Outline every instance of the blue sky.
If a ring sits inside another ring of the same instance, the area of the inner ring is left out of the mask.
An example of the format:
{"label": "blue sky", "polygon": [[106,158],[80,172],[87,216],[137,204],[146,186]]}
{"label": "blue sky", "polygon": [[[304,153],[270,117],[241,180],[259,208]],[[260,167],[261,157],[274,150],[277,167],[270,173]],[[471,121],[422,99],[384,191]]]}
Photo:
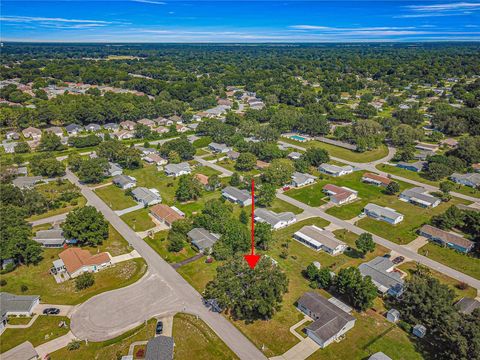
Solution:
{"label": "blue sky", "polygon": [[197,1],[166,0],[92,1],[14,1],[2,0],[1,19],[1,41],[107,42],[351,42],[374,41],[415,41],[480,40],[480,1],[393,1]]}

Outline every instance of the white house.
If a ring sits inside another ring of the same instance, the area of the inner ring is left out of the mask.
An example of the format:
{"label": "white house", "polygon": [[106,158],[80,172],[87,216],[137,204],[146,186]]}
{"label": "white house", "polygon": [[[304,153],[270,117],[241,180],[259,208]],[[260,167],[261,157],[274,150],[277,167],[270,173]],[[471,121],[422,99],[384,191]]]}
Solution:
{"label": "white house", "polygon": [[75,247],[71,247],[58,254],[60,260],[54,261],[55,272],[63,272],[68,274],[70,278],[74,278],[86,272],[97,272],[104,269],[112,264],[110,256],[107,252],[98,253],[91,256],[90,251]]}
{"label": "white house", "polygon": [[288,226],[296,222],[297,220],[295,216],[292,212],[288,212],[276,213],[272,211],[262,208],[257,208],[254,213],[254,221],[259,222],[267,223],[271,226],[273,230],[277,230]]}
{"label": "white house", "polygon": [[404,218],[403,214],[398,212],[393,209],[387,207],[383,207],[372,203],[369,203],[364,207],[363,212],[366,215],[377,220],[381,220],[394,225],[400,223]]}
{"label": "white house", "polygon": [[475,188],[480,188],[480,173],[467,173],[465,174],[455,173],[450,176],[451,180],[459,184]]}
{"label": "white house", "polygon": [[146,206],[154,205],[159,203],[163,200],[162,199],[157,189],[150,189],[143,187],[138,187],[132,190],[132,195],[135,200],[140,203]]}
{"label": "white house", "polygon": [[190,165],[186,162],[181,162],[183,163],[175,164],[169,164],[165,166],[165,172],[167,176],[173,176],[178,177],[178,176],[190,174],[192,170],[191,171]]}
{"label": "white house", "polygon": [[298,241],[307,246],[317,251],[322,250],[328,253],[333,256],[343,253],[346,250],[347,246],[344,242],[336,238],[334,234],[327,230],[322,229],[314,225],[309,226],[305,226],[298,231],[294,233],[293,238]]}
{"label": "white house", "polygon": [[315,183],[317,177],[306,173],[294,172],[291,177],[292,179],[291,185],[295,187],[300,187],[309,185]]}
{"label": "white house", "polygon": [[344,166],[330,165],[332,164],[324,163],[326,164],[321,164],[318,168],[319,171],[325,174],[336,177],[341,176],[343,176],[349,174],[353,172],[353,167],[348,165]]}
{"label": "white house", "polygon": [[215,153],[226,153],[230,151],[231,150],[226,144],[222,144],[213,142],[208,145],[208,148],[214,152]]}
{"label": "white house", "polygon": [[234,203],[236,203],[242,206],[247,206],[252,204],[252,201],[251,196],[249,192],[245,190],[241,190],[237,188],[230,186],[226,186],[222,191],[222,196],[228,200]]}
{"label": "white house", "polygon": [[133,177],[125,175],[121,174],[123,175],[117,175],[113,177],[112,182],[119,187],[125,190],[128,189],[132,188],[136,186],[136,179]]}
{"label": "white house", "polygon": [[358,196],[358,192],[349,188],[345,187],[340,187],[332,184],[328,184],[323,187],[323,192],[329,195],[330,201],[337,205],[342,205],[350,202],[355,200]]}
{"label": "white house", "polygon": [[430,195],[426,189],[421,187],[416,187],[404,190],[400,195],[399,198],[402,201],[407,202],[426,208],[434,208],[441,203],[441,199],[434,196]]}

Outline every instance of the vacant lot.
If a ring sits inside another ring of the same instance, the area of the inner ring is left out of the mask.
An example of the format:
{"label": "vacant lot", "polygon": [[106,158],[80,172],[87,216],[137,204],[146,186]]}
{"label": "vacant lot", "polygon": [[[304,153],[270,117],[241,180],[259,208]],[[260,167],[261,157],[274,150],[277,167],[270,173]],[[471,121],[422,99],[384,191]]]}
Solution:
{"label": "vacant lot", "polygon": [[198,253],[187,243],[183,250],[179,252],[168,252],[168,242],[167,237],[168,231],[162,231],[155,234],[153,239],[148,237],[144,239],[163,259],[169,263],[177,263],[194,256]]}
{"label": "vacant lot", "polygon": [[155,227],[155,223],[152,220],[149,215],[149,208],[144,208],[139,210],[138,210],[122,215],[121,218],[126,223],[135,231],[139,232],[148,230]]}
{"label": "vacant lot", "polygon": [[180,313],[174,316],[173,329],[173,336],[175,340],[175,345],[174,356],[175,360],[209,359],[239,359],[208,326],[200,319],[192,315]]}
{"label": "vacant lot", "polygon": [[[23,329],[13,329],[7,328],[0,337],[0,352],[4,352],[26,341],[30,341],[34,347],[51,340],[64,335],[68,333],[70,320],[66,317],[58,316],[48,316],[40,315],[30,327]],[[60,321],[65,321],[67,325],[66,327],[59,327]]]}
{"label": "vacant lot", "polygon": [[480,279],[480,258],[462,254],[451,249],[437,245],[433,243],[428,243],[419,250],[419,253],[450,267],[469,275],[477,279]]}
{"label": "vacant lot", "polygon": [[275,199],[271,205],[268,209],[278,213],[281,212],[291,212],[295,214],[299,214],[303,212],[303,210],[295,206],[280,199],[276,198]]}
{"label": "vacant lot", "polygon": [[125,191],[114,185],[110,185],[108,186],[102,187],[95,190],[95,193],[109,206],[114,210],[121,210],[137,205],[131,196],[126,196]]}

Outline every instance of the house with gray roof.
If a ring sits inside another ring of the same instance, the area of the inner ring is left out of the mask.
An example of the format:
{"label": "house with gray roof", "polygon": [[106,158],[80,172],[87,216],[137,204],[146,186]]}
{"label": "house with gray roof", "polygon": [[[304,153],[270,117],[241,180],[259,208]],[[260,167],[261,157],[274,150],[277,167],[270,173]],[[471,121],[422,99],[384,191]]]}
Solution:
{"label": "house with gray roof", "polygon": [[480,308],[480,301],[476,300],[477,299],[464,297],[458,301],[455,305],[458,311],[464,314],[472,314],[472,312],[476,309]]}
{"label": "house with gray roof", "polygon": [[297,302],[297,308],[302,312],[314,320],[314,322],[307,326],[305,330],[308,337],[315,341],[322,349],[333,342],[341,339],[344,334],[354,327],[356,319],[351,315],[333,303],[317,293],[311,292],[306,292]]}
{"label": "house with gray roof", "polygon": [[377,220],[381,220],[394,225],[400,223],[404,218],[403,214],[400,213],[393,209],[387,207],[383,207],[372,203],[368,203],[363,210],[363,214]]}
{"label": "house with gray roof", "polygon": [[188,162],[181,162],[183,163],[174,164],[170,164],[166,165],[164,169],[167,176],[171,176],[178,177],[178,176],[190,174],[192,170]]}
{"label": "house with gray roof", "polygon": [[318,167],[319,171],[325,174],[336,177],[343,176],[349,174],[353,172],[353,167],[349,165],[341,166],[333,165],[326,163],[322,164]]}
{"label": "house with gray roof", "polygon": [[120,127],[119,124],[115,123],[107,123],[102,127],[108,131],[117,131],[119,128]]}
{"label": "house with gray roof", "polygon": [[161,335],[153,338],[149,340],[146,347],[145,356],[145,360],[173,360],[174,344],[173,336],[171,337]]}
{"label": "house with gray roof", "polygon": [[121,174],[123,175],[118,175],[114,176],[112,180],[113,184],[114,184],[123,189],[128,189],[132,188],[136,186],[136,179],[133,177],[125,175]]}
{"label": "house with gray roof", "polygon": [[17,187],[21,189],[33,188],[35,185],[43,181],[43,178],[40,176],[23,176],[13,179],[12,184]]}
{"label": "house with gray roof", "polygon": [[237,188],[230,186],[226,186],[222,191],[222,196],[226,199],[241,206],[247,206],[252,204],[252,201],[251,196],[249,192],[245,190],[241,190]]}
{"label": "house with gray roof", "polygon": [[30,360],[39,359],[39,356],[34,347],[29,341],[25,341],[19,345],[1,354],[1,360]]}
{"label": "house with gray roof", "polygon": [[109,166],[107,170],[107,175],[112,177],[115,176],[120,175],[123,173],[123,169],[122,168],[119,164],[111,162],[109,162]]}
{"label": "house with gray roof", "polygon": [[33,238],[33,240],[39,243],[44,247],[51,248],[62,248],[66,241],[62,229],[50,229],[48,230],[38,230]]}
{"label": "house with gray roof", "polygon": [[272,211],[262,208],[257,208],[254,213],[254,219],[256,222],[260,222],[269,224],[273,230],[277,230],[288,226],[296,222],[296,218],[294,213],[290,212],[286,212],[276,213]]}
{"label": "house with gray roof", "polygon": [[81,126],[77,124],[70,124],[66,126],[65,125],[66,132],[67,130],[68,135],[76,135],[82,131],[83,130],[82,126]]}
{"label": "house with gray roof", "polygon": [[40,300],[40,295],[17,295],[5,292],[0,292],[0,313],[9,316],[31,316],[32,313],[35,306],[39,304]]}
{"label": "house with gray roof", "polygon": [[85,129],[87,131],[96,132],[101,130],[101,126],[95,123],[91,123],[87,125],[86,124]]}
{"label": "house with gray roof", "polygon": [[298,152],[291,152],[286,156],[292,160],[297,160],[301,158],[302,154]]}
{"label": "house with gray roof", "polygon": [[451,180],[459,184],[467,186],[474,188],[480,188],[480,173],[469,173],[463,174],[457,173],[453,173],[450,177]]}
{"label": "house with gray roof", "polygon": [[370,356],[368,360],[392,360],[391,358],[386,355],[382,352],[378,352]]}
{"label": "house with gray roof", "polygon": [[144,206],[148,206],[160,203],[162,199],[157,189],[150,189],[143,187],[138,187],[132,190],[132,195],[136,201],[144,205]]}
{"label": "house with gray roof", "polygon": [[398,162],[396,166],[403,169],[415,172],[421,172],[427,163],[426,161],[419,161],[411,163],[405,162]]}
{"label": "house with gray roof", "polygon": [[401,276],[400,272],[395,271],[395,264],[388,258],[379,256],[368,262],[360,264],[358,268],[363,277],[369,276],[374,284],[377,288],[380,294],[384,295],[388,293],[389,295],[397,297],[403,293],[404,287],[404,282]]}
{"label": "house with gray roof", "polygon": [[228,153],[231,149],[226,144],[222,144],[213,142],[208,145],[208,148],[214,152],[215,153]]}
{"label": "house with gray roof", "polygon": [[200,252],[209,253],[212,247],[217,241],[220,237],[219,235],[211,233],[207,230],[203,228],[194,228],[187,233],[188,238],[190,239],[192,245],[196,247]]}
{"label": "house with gray roof", "polygon": [[317,177],[306,173],[294,172],[292,175],[291,179],[292,179],[291,185],[295,187],[300,187],[309,185],[315,183]]}
{"label": "house with gray roof", "polygon": [[422,187],[415,187],[413,188],[404,190],[399,196],[400,200],[411,203],[418,206],[426,208],[433,208],[437,206],[441,203],[441,199],[437,197],[430,195],[426,189]]}
{"label": "house with gray roof", "polygon": [[340,240],[336,238],[332,232],[325,230],[314,225],[305,226],[293,234],[293,238],[303,244],[317,251],[322,250],[333,256],[343,253],[347,249],[347,244]]}

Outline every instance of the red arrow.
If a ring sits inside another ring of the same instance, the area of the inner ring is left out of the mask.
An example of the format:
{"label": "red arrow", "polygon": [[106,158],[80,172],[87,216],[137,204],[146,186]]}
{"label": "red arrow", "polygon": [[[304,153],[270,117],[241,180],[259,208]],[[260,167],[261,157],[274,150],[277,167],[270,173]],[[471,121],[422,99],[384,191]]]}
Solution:
{"label": "red arrow", "polygon": [[254,231],[255,233],[254,226],[255,222],[254,217],[254,180],[252,177],[251,184],[252,208],[251,215],[251,253],[246,255],[244,255],[244,257],[251,269],[254,269],[256,265],[260,259],[261,255],[255,255],[255,246]]}

